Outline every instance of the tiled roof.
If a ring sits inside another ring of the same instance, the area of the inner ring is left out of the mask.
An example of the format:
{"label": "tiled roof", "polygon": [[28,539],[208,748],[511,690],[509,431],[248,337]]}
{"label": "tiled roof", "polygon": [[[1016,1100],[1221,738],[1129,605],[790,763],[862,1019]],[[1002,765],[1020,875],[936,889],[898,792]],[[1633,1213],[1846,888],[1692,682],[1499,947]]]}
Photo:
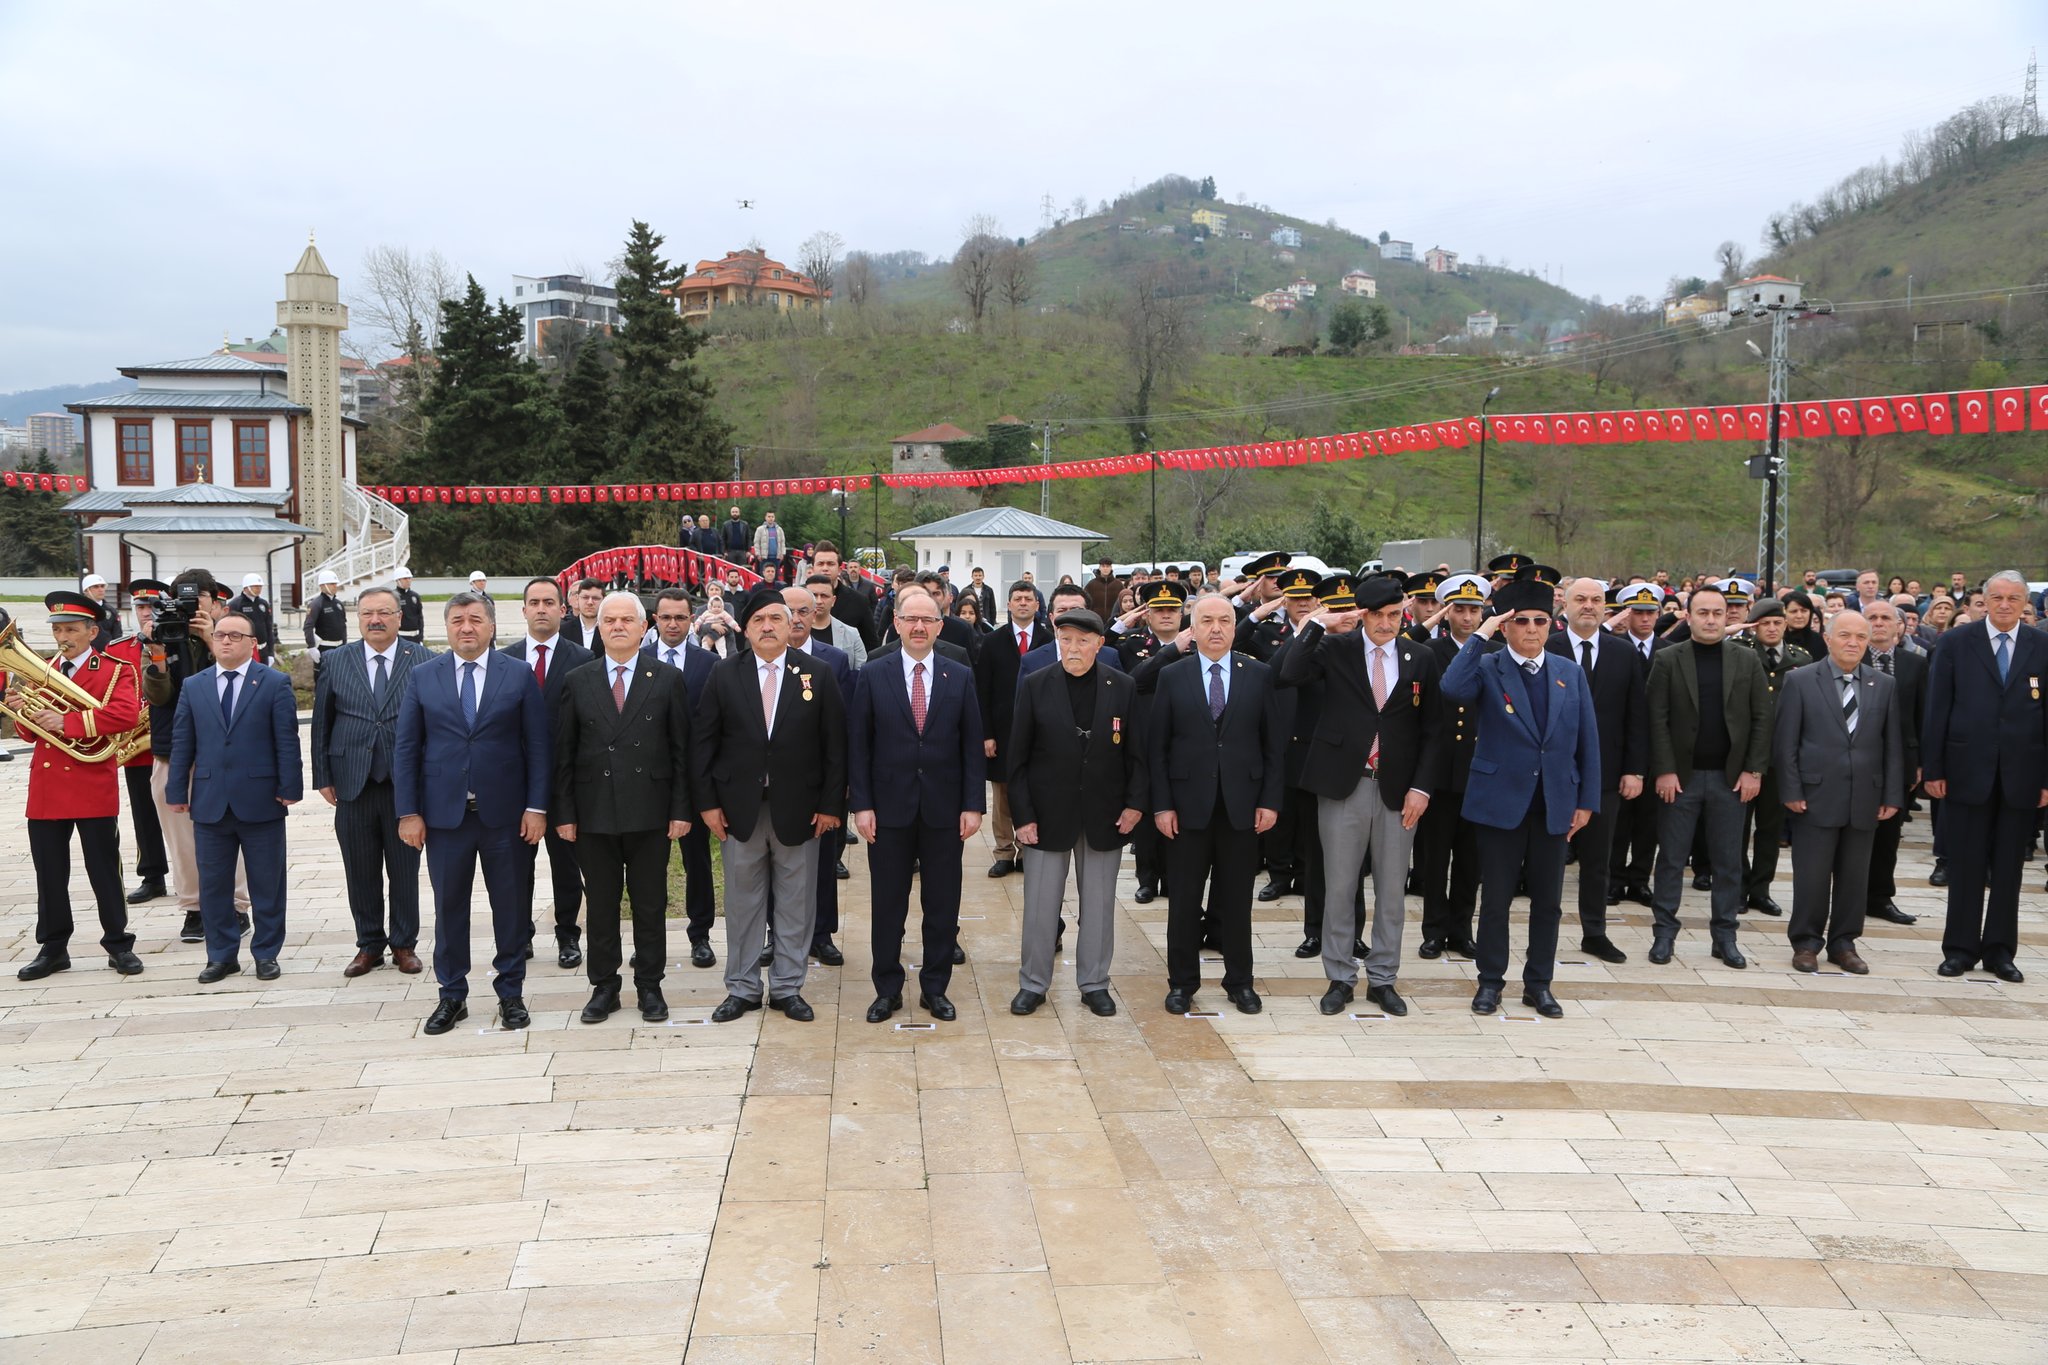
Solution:
{"label": "tiled roof", "polygon": [[890,444],[919,444],[942,443],[974,439],[972,434],[952,424],[942,423],[892,439]]}

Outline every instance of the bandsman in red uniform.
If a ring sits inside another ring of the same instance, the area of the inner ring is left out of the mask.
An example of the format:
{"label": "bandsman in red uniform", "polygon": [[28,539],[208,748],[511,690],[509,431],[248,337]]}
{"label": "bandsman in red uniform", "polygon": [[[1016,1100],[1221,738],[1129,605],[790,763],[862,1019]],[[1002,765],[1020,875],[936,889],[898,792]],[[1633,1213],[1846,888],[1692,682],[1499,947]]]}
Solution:
{"label": "bandsman in red uniform", "polygon": [[[112,762],[84,763],[50,740],[38,738],[32,757],[26,819],[38,893],[37,956],[17,973],[22,980],[36,980],[70,967],[69,942],[75,924],[70,903],[71,835],[76,830],[103,931],[101,940],[110,966],[126,976],[142,972],[143,964],[135,954],[121,888],[118,822],[119,802],[117,768]],[[93,639],[104,623],[100,606],[84,593],[56,592],[44,598],[59,653],[52,665],[101,702],[97,708],[63,712],[50,707],[27,714],[32,723],[71,742],[117,736],[135,726],[142,709],[130,666],[92,648]]]}
{"label": "bandsman in red uniform", "polygon": [[145,661],[144,652],[153,631],[154,616],[159,604],[170,592],[169,586],[153,579],[138,579],[128,584],[136,620],[136,632],[119,638],[103,649],[106,654],[130,666],[142,715],[137,728],[145,740],[137,753],[122,763],[122,778],[127,791],[130,820],[135,836],[139,885],[125,897],[128,904],[136,905],[167,896],[169,867],[162,828],[151,789],[152,755],[148,741],[148,711],[141,684]]}

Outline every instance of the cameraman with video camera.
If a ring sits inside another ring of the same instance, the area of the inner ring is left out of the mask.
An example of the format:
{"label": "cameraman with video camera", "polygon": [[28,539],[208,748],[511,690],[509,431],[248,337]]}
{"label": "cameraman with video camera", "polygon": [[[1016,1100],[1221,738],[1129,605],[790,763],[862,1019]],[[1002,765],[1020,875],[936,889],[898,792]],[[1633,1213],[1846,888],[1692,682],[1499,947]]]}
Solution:
{"label": "cameraman with video camera", "polygon": [[[169,855],[173,888],[184,916],[179,937],[185,943],[202,943],[205,937],[199,909],[199,882],[192,821],[189,812],[171,809],[167,799],[173,721],[184,680],[212,665],[211,633],[214,621],[223,614],[229,593],[206,569],[189,569],[175,577],[143,634],[143,696],[149,705],[152,755],[151,790]],[[239,922],[246,930],[249,902],[245,870],[237,863],[235,901]]]}

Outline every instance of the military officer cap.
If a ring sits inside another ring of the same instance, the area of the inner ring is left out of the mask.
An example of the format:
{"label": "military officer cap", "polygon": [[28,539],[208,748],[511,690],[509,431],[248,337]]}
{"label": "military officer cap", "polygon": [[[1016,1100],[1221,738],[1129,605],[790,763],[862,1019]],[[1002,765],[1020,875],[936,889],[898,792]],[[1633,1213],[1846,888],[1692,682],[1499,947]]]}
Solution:
{"label": "military officer cap", "polygon": [[1144,585],[1144,596],[1140,604],[1146,609],[1177,608],[1184,605],[1187,597],[1187,589],[1180,581],[1162,579]]}
{"label": "military officer cap", "polygon": [[1747,606],[1754,597],[1754,589],[1750,583],[1740,578],[1730,577],[1721,580],[1715,585],[1724,595],[1731,606]]}
{"label": "military officer cap", "polygon": [[1401,581],[1393,576],[1384,575],[1365,580],[1355,588],[1358,609],[1369,611],[1378,610],[1403,602],[1404,595]]}
{"label": "military officer cap", "polygon": [[1517,577],[1494,592],[1492,601],[1500,613],[1511,615],[1518,612],[1535,611],[1550,615],[1555,612],[1554,588],[1533,577]]}
{"label": "military officer cap", "polygon": [[1526,563],[1516,574],[1517,580],[1536,582],[1553,589],[1561,585],[1563,576],[1560,570],[1552,566],[1534,563]]}
{"label": "military officer cap", "polygon": [[1660,609],[1666,596],[1665,591],[1655,583],[1641,582],[1622,586],[1614,599],[1616,605],[1632,609],[1656,611]]}
{"label": "military officer cap", "polygon": [[1062,613],[1054,622],[1055,628],[1076,628],[1101,636],[1107,633],[1103,621],[1094,611],[1082,607]]}
{"label": "military officer cap", "polygon": [[1437,587],[1434,594],[1437,601],[1444,604],[1464,603],[1483,604],[1492,596],[1491,585],[1477,573],[1463,572],[1446,577]]}
{"label": "military officer cap", "polygon": [[1358,580],[1351,574],[1340,571],[1318,579],[1315,588],[1315,595],[1325,607],[1340,611],[1354,610],[1358,605]]}
{"label": "military officer cap", "polygon": [[150,602],[158,601],[171,595],[173,591],[169,585],[161,581],[149,578],[140,578],[130,582],[127,587],[132,597],[139,601]]}
{"label": "military officer cap", "polygon": [[1774,597],[1766,596],[1754,602],[1750,607],[1748,613],[1748,622],[1755,623],[1768,618],[1783,618],[1785,614],[1783,604]]}
{"label": "military officer cap", "polygon": [[56,591],[46,595],[44,600],[51,622],[76,621],[97,624],[103,619],[100,604],[82,592]]}
{"label": "military officer cap", "polygon": [[1424,571],[1405,576],[1402,584],[1404,593],[1410,597],[1433,597],[1444,577],[1434,571]]}
{"label": "military officer cap", "polygon": [[1516,552],[1510,552],[1497,556],[1488,562],[1487,567],[1488,573],[1493,576],[1512,575],[1529,566],[1533,561],[1529,556]]}
{"label": "military officer cap", "polygon": [[215,602],[226,603],[235,595],[224,585],[217,583],[208,591]]}
{"label": "military officer cap", "polygon": [[1281,571],[1278,580],[1282,594],[1287,597],[1308,598],[1316,596],[1317,575],[1306,568],[1288,568]]}
{"label": "military officer cap", "polygon": [[1243,576],[1248,579],[1254,579],[1272,575],[1287,567],[1291,560],[1291,554],[1283,551],[1274,551],[1261,556],[1247,563],[1242,571]]}

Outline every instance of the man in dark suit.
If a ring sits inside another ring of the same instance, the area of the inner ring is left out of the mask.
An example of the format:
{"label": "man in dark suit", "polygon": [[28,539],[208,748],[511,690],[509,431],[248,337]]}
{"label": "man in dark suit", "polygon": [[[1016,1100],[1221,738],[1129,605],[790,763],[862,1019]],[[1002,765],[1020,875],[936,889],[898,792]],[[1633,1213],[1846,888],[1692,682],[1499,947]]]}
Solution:
{"label": "man in dark suit", "polygon": [[[1320,576],[1305,568],[1287,568],[1275,577],[1280,595],[1262,603],[1240,619],[1233,647],[1277,670],[1276,656],[1297,634],[1301,626],[1318,609],[1317,586]],[[1312,828],[1314,817],[1309,817],[1310,829],[1304,830],[1298,788],[1290,782],[1283,785],[1282,802],[1274,828],[1261,837],[1261,854],[1269,879],[1256,893],[1261,904],[1305,891],[1306,865],[1317,837]],[[1279,722],[1292,748],[1300,690],[1283,687],[1275,691]]]}
{"label": "man in dark suit", "polygon": [[[1745,808],[1745,847],[1744,908],[1775,916],[1783,912],[1770,894],[1779,862],[1779,850],[1785,830],[1785,808],[1779,793],[1774,764],[1765,773],[1758,797]],[[1747,639],[1762,663],[1773,709],[1774,733],[1778,700],[1784,677],[1814,661],[1810,653],[1785,640],[1786,618],[1782,602],[1766,595],[1753,603],[1747,615],[1751,628]]]}
{"label": "man in dark suit", "polygon": [[[807,657],[815,659],[832,672],[844,703],[850,708],[856,685],[856,671],[848,654],[812,630],[811,624],[817,614],[815,597],[807,587],[793,585],[782,589],[783,600],[791,613],[788,644],[793,667]],[[836,967],[844,964],[844,955],[831,938],[840,928],[838,869],[845,844],[821,837],[817,842],[819,866],[813,888],[816,901],[809,955],[823,965]],[[764,966],[770,954],[764,951]]]}
{"label": "man in dark suit", "polygon": [[1863,662],[1871,634],[1865,617],[1853,608],[1839,612],[1827,625],[1828,661],[1799,668],[1787,676],[1777,696],[1773,759],[1783,805],[1792,813],[1789,823],[1793,847],[1794,899],[1788,929],[1795,971],[1817,972],[1819,952],[1847,973],[1867,975],[1868,967],[1855,948],[1865,917],[1869,861],[1877,826],[1903,807],[1906,784],[1903,726],[1895,680]]}
{"label": "man in dark suit", "polygon": [[866,1013],[868,1023],[882,1023],[900,1008],[905,974],[901,959],[914,867],[920,891],[922,948],[918,1005],[942,1023],[958,1016],[947,995],[958,931],[963,843],[979,830],[984,805],[985,755],[972,671],[932,651],[941,621],[936,599],[919,589],[898,596],[893,620],[902,650],[862,672],[848,711],[849,798],[856,830],[870,845],[874,1001]]}
{"label": "man in dark suit", "polygon": [[419,852],[399,838],[393,776],[398,714],[413,669],[433,657],[426,648],[399,637],[402,606],[394,591],[372,588],[356,599],[360,640],[333,651],[317,673],[311,723],[312,785],[335,811],[335,824],[358,951],[342,974],[353,979],[382,965],[387,947],[396,966],[409,975],[423,970],[416,951],[420,925],[418,889]]}
{"label": "man in dark suit", "polygon": [[560,628],[563,639],[582,647],[593,659],[601,647],[598,629],[598,610],[606,591],[605,584],[593,577],[584,577],[573,585],[568,604],[573,610],[565,616]]}
{"label": "man in dark suit", "polygon": [[1753,650],[1727,639],[1729,603],[1721,588],[1704,584],[1695,588],[1688,606],[1689,639],[1655,653],[1648,682],[1651,767],[1660,808],[1653,910],[1655,917],[1649,960],[1659,966],[1670,962],[1680,925],[1678,916],[1686,858],[1692,850],[1696,826],[1704,819],[1712,880],[1711,913],[1712,955],[1734,969],[1747,967],[1736,938],[1742,901],[1742,805],[1757,798],[1770,757],[1772,708],[1763,666]]}
{"label": "man in dark suit", "polygon": [[[672,588],[659,592],[654,609],[654,625],[658,639],[642,649],[642,655],[673,667],[683,674],[686,697],[693,720],[719,656],[693,642],[693,607],[686,589]],[[684,862],[686,922],[693,968],[706,969],[716,965],[717,957],[709,939],[716,922],[716,901],[712,873],[709,831],[702,821],[692,818],[691,828],[677,843]]]}
{"label": "man in dark suit", "polygon": [[282,974],[277,959],[286,933],[286,812],[303,796],[303,766],[299,749],[296,700],[287,676],[253,660],[257,640],[248,618],[230,614],[215,620],[211,636],[214,664],[185,682],[173,722],[173,747],[167,782],[170,808],[192,818],[208,959],[197,980],[208,985],[240,970],[238,955],[240,928],[234,906],[236,863],[245,862],[253,923],[251,948],[259,980],[275,980]]}
{"label": "man in dark suit", "polygon": [[[1521,1002],[1547,1019],[1563,1015],[1552,989],[1567,843],[1592,820],[1602,778],[1598,723],[1585,673],[1571,657],[1547,651],[1556,591],[1526,569],[1491,595],[1497,610],[1461,648],[1441,680],[1444,695],[1473,709],[1478,729],[1463,812],[1478,828],[1482,877],[1474,1014],[1493,1014],[1499,1007],[1509,955],[1509,909],[1518,885],[1526,885],[1531,903]],[[1507,647],[1489,653],[1484,641],[1502,634]]]}
{"label": "man in dark suit", "polygon": [[[1417,858],[1423,886],[1422,936],[1417,955],[1430,961],[1448,951],[1471,960],[1477,955],[1474,930],[1480,880],[1477,826],[1466,820],[1462,810],[1478,728],[1475,708],[1444,696],[1445,775],[1436,798],[1426,810],[1417,832]],[[1477,573],[1467,572],[1444,577],[1435,591],[1437,629],[1427,645],[1444,670],[1485,619],[1492,589],[1488,580]],[[1499,648],[1498,639],[1483,642],[1484,648]]]}
{"label": "man in dark suit", "polygon": [[1607,911],[1610,900],[1609,871],[1614,833],[1624,803],[1641,795],[1648,762],[1647,672],[1638,653],[1603,627],[1608,614],[1605,584],[1596,579],[1581,577],[1564,584],[1566,629],[1552,633],[1544,647],[1578,662],[1591,688],[1601,761],[1601,781],[1592,818],[1572,840],[1578,871],[1577,901],[1584,953],[1609,963],[1626,962],[1626,955],[1607,934]]}
{"label": "man in dark suit", "polygon": [[[1317,796],[1317,817],[1324,858],[1323,966],[1330,985],[1317,1007],[1332,1016],[1353,1000],[1357,973],[1351,950],[1358,933],[1351,893],[1369,851],[1374,883],[1372,942],[1366,960],[1369,999],[1391,1017],[1408,1013],[1396,988],[1413,832],[1440,783],[1444,761],[1438,661],[1429,649],[1401,636],[1404,602],[1400,584],[1382,576],[1355,586],[1354,607],[1344,604],[1341,592],[1310,616],[1282,657],[1281,686],[1319,678],[1325,689],[1313,740],[1302,765],[1301,784]],[[1362,629],[1329,634],[1330,624],[1346,625],[1355,609]]]}
{"label": "man in dark suit", "polygon": [[774,958],[768,974],[767,1003],[796,1022],[810,1022],[816,1013],[801,995],[812,929],[818,839],[843,824],[847,768],[844,703],[832,672],[788,657],[790,611],[778,592],[764,587],[750,592],[735,618],[748,647],[716,667],[695,718],[690,749],[694,804],[721,844],[726,881],[727,997],[712,1012],[714,1022],[729,1022],[763,1003],[759,949],[768,933],[770,886],[774,895]]}
{"label": "man in dark suit", "polygon": [[1941,975],[1956,977],[1978,963],[2003,980],[2019,984],[2025,977],[2014,961],[2018,941],[2017,914],[2023,860],[2042,807],[2048,806],[2048,707],[2043,690],[2048,681],[2048,634],[2020,626],[2027,585],[2018,571],[1995,573],[1984,586],[1985,619],[1953,627],[1939,639],[1930,665],[1921,758],[1927,794],[1942,802],[1942,828],[1949,870]]}
{"label": "man in dark suit", "polygon": [[988,780],[993,790],[990,810],[995,856],[987,875],[998,879],[1017,870],[1017,851],[1006,791],[1007,765],[1001,748],[1013,729],[1015,695],[1022,658],[1031,651],[1052,642],[1051,632],[1036,622],[1041,602],[1035,587],[1021,579],[1011,584],[1007,595],[1008,621],[984,640],[974,659],[977,701],[984,724],[984,743]]}
{"label": "man in dark suit", "polygon": [[[552,730],[566,692],[569,674],[592,659],[592,652],[562,633],[565,609],[559,585],[554,578],[536,577],[529,580],[523,590],[522,613],[527,626],[522,638],[499,652],[531,669],[542,691]],[[549,856],[559,966],[567,971],[583,964],[579,915],[582,902],[582,880],[574,845],[560,838],[554,813],[550,811],[544,840]],[[531,938],[538,936],[533,911],[539,844],[525,844],[523,851],[527,859],[525,898],[529,943],[526,956],[532,957]]]}
{"label": "man in dark suit", "polygon": [[718,527],[720,554],[728,561],[735,564],[745,564],[752,549],[753,536],[751,527],[741,518],[741,509],[736,505],[729,509],[728,520]]}
{"label": "man in dark suit", "polygon": [[1123,840],[1141,824],[1147,800],[1147,770],[1138,732],[1138,698],[1130,677],[1098,661],[1105,631],[1101,618],[1082,608],[1054,618],[1060,653],[1059,668],[1035,673],[1021,685],[1009,750],[1012,756],[1011,787],[1026,886],[1018,987],[1009,1009],[1026,1016],[1040,1007],[1050,989],[1062,926],[1061,910],[1070,862],[1078,889],[1076,976],[1083,1004],[1096,1016],[1114,1015],[1118,1010],[1109,990],[1113,945],[1114,886]]}
{"label": "man in dark suit", "polygon": [[1240,1013],[1258,1013],[1263,1005],[1253,985],[1250,921],[1252,885],[1257,868],[1257,836],[1273,826],[1281,796],[1285,739],[1276,720],[1271,669],[1230,649],[1237,618],[1227,598],[1198,598],[1193,610],[1193,654],[1160,669],[1151,712],[1148,783],[1169,866],[1168,985],[1164,1009],[1185,1015],[1200,984],[1199,950],[1204,899],[1224,956],[1223,989]]}
{"label": "man in dark suit", "polygon": [[472,887],[480,862],[491,911],[496,992],[503,1027],[520,1030],[531,1021],[522,995],[529,933],[525,844],[537,844],[544,834],[552,772],[548,709],[531,670],[491,650],[496,608],[483,594],[465,591],[451,595],[444,607],[444,626],[451,648],[415,668],[400,707],[393,787],[401,837],[415,849],[424,848],[435,902],[435,968],[440,998],[422,1030],[431,1036],[446,1033],[467,1017]]}
{"label": "man in dark suit", "polygon": [[812,548],[811,566],[814,572],[829,575],[839,580],[832,607],[833,617],[859,631],[866,648],[872,652],[880,643],[880,631],[874,618],[876,608],[875,595],[860,575],[843,563],[842,554],[835,542],[818,541]]}
{"label": "man in dark suit", "polygon": [[[1625,900],[1648,907],[1654,902],[1650,887],[1656,853],[1658,814],[1662,803],[1647,785],[1637,796],[1621,801],[1613,834],[1609,866],[1610,905]],[[1654,582],[1636,582],[1617,590],[1614,601],[1619,617],[1611,632],[1636,655],[1642,667],[1646,687],[1653,656],[1671,643],[1657,633],[1658,618],[1666,598],[1665,590]]]}
{"label": "man in dark suit", "polygon": [[[1903,637],[1905,626],[1901,611],[1889,602],[1872,603],[1864,614],[1869,624],[1870,646],[1865,662],[1896,681],[1901,724],[1906,791],[1909,802],[1921,779],[1920,737],[1930,656],[1907,650]],[[1896,905],[1896,868],[1901,836],[1908,815],[1905,806],[1878,824],[1873,843],[1867,892],[1867,916],[1902,925],[1914,925],[1919,917],[1903,911]]]}
{"label": "man in dark suit", "polygon": [[682,839],[692,826],[688,750],[691,719],[684,674],[664,663],[647,659],[640,648],[646,627],[644,607],[632,592],[612,592],[602,600],[599,618],[602,655],[569,674],[555,719],[551,817],[558,836],[573,845],[589,905],[588,977],[594,993],[581,1014],[582,1023],[600,1023],[620,1007],[622,948],[619,925],[622,894],[630,897],[637,1006],[644,1021],[660,1022],[669,1016],[661,988],[666,961],[667,872],[670,841]]}
{"label": "man in dark suit", "polygon": [[[1143,621],[1125,618],[1130,627],[1111,636],[1122,672],[1132,675],[1161,652],[1172,648],[1184,625],[1185,587],[1163,579],[1143,585],[1137,609]],[[1133,900],[1140,905],[1154,900],[1163,881],[1164,841],[1150,819],[1141,819],[1131,833],[1136,884]],[[1148,689],[1137,701],[1131,722],[1142,733],[1144,715],[1149,709],[1152,692]],[[1319,925],[1320,901],[1311,906],[1305,898],[1304,921],[1313,912]],[[1124,747],[1137,750],[1139,741],[1126,735]],[[1142,749],[1134,755],[1142,762]]]}

